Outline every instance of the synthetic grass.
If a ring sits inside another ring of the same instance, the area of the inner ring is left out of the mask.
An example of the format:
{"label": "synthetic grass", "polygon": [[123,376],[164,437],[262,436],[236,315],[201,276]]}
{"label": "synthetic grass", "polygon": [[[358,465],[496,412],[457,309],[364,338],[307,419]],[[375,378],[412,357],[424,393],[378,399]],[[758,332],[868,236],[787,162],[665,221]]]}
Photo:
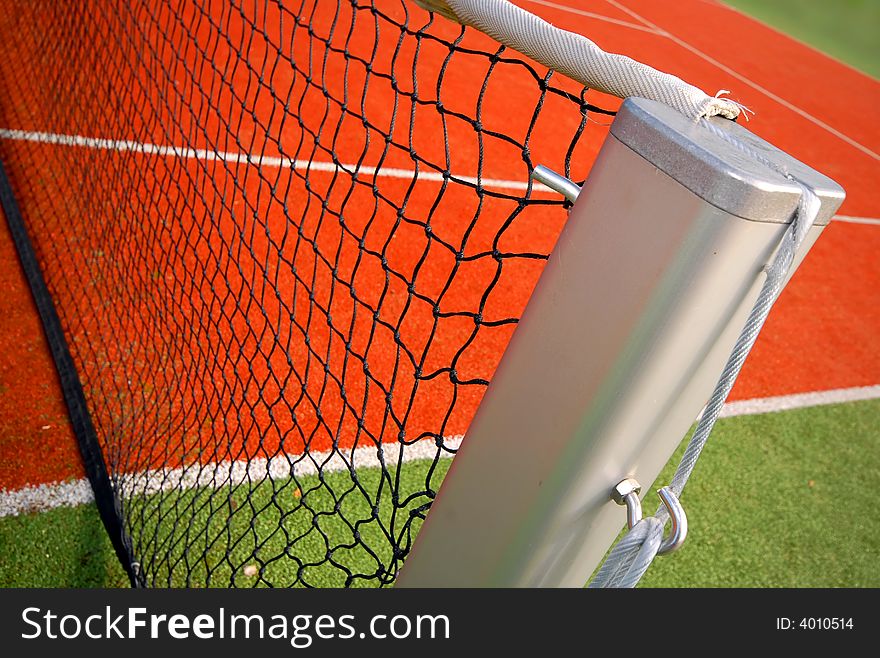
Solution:
{"label": "synthetic grass", "polygon": [[[768,587],[880,587],[880,518],[872,512],[873,494],[880,485],[880,400],[723,420],[719,423],[682,498],[691,529],[685,545],[678,553],[657,559],[641,584],[645,586]],[[677,461],[677,454],[658,482],[667,482]],[[653,513],[655,500],[645,509]]]}
{"label": "synthetic grass", "polygon": [[[692,527],[687,542],[679,553],[657,559],[642,584],[646,586],[691,587],[795,587],[880,586],[880,518],[871,507],[871,492],[880,485],[880,400],[721,420],[682,499]],[[146,567],[177,585],[213,584],[246,586],[291,581],[300,570],[311,585],[344,585],[345,573],[309,564],[324,558],[326,534],[335,546],[351,542],[349,525],[330,516],[320,515],[321,533],[316,532],[302,501],[315,510],[329,510],[333,504],[325,488],[310,480],[302,482],[302,498],[296,497],[292,487],[276,482],[273,505],[269,484],[236,492],[230,514],[215,517],[214,523],[230,521],[230,535],[237,538],[231,551],[217,543],[185,558],[171,547],[166,558]],[[127,585],[98,518],[93,505],[0,519],[0,586],[52,586],[85,587]],[[204,512],[219,500],[215,490],[199,490],[173,496],[164,493],[145,504],[155,511],[192,504],[201,509],[185,532],[210,537],[211,522]],[[334,552],[334,559],[361,573],[374,573],[378,562],[365,550],[341,549]],[[276,555],[287,545],[295,545],[299,563],[290,557],[269,561],[255,575],[246,575],[247,554]],[[404,465],[404,489],[421,489],[430,461]],[[349,521],[370,519],[372,511],[355,496],[345,501],[342,511]],[[377,524],[358,525],[367,544],[382,545]],[[358,474],[367,487],[378,483],[379,471]],[[173,530],[157,539],[170,547],[183,530]],[[338,488],[347,476],[332,473],[330,487]],[[657,483],[666,482],[677,461],[677,454]],[[646,498],[646,512],[653,512],[655,499]],[[351,584],[370,586],[376,581],[357,580]],[[391,507],[385,504],[379,513],[387,516]],[[450,460],[440,460],[444,471]],[[230,496],[222,494],[226,506]]]}
{"label": "synthetic grass", "polygon": [[[263,482],[255,486],[215,489],[202,488],[181,493],[172,491],[152,495],[130,506],[129,518],[145,520],[134,539],[137,545],[148,545],[143,567],[153,584],[179,586],[270,586],[371,587],[391,580],[384,567],[393,564],[393,545],[407,546],[419,529],[428,498],[424,493],[427,482],[436,491],[452,460],[440,458],[435,466],[433,460],[420,460],[403,465],[396,488],[399,505],[392,504],[389,476],[377,468],[358,469],[357,485],[346,470],[317,476]],[[393,527],[398,534],[392,538],[386,534]]]}
{"label": "synthetic grass", "polygon": [[41,513],[0,518],[0,587],[117,587],[128,586],[128,579],[117,559],[98,514],[96,506],[92,504],[69,508],[59,508]]}
{"label": "synthetic grass", "polygon": [[723,0],[728,4],[759,20],[764,22],[876,78],[880,77],[880,0],[842,0],[828,1],[804,0]]}
{"label": "synthetic grass", "polygon": [[[381,501],[375,511],[355,487],[347,471],[289,480],[265,481],[254,486],[241,485],[231,488],[200,488],[182,492],[168,491],[128,501],[127,517],[138,521],[133,539],[136,546],[144,546],[143,567],[151,584],[162,586],[265,586],[306,585],[321,587],[372,587],[387,579],[381,567],[392,563],[392,543],[385,534],[385,528],[404,528],[395,540],[405,547],[421,526],[420,510],[429,499],[423,494],[427,481],[436,491],[452,460],[443,457],[436,465],[430,460],[420,460],[403,465],[397,487],[400,504],[392,506],[389,485],[379,468],[359,469],[357,485],[370,492],[370,499]],[[46,586],[91,587],[127,585],[127,579],[115,557],[94,505],[89,505],[0,519],[0,586]],[[409,529],[401,522],[412,515]],[[392,527],[391,514],[396,514],[399,520]]]}

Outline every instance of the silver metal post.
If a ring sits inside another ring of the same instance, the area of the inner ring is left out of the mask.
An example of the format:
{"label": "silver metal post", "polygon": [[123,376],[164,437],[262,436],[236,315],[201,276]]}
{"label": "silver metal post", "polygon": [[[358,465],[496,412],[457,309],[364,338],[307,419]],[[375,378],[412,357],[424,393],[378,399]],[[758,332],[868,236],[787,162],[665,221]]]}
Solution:
{"label": "silver metal post", "polygon": [[[792,182],[671,109],[644,99],[628,99],[623,105],[540,280],[398,580],[400,586],[583,586],[624,523],[625,514],[609,496],[624,477],[652,484],[710,395],[763,280],[762,273],[796,209],[801,190]],[[822,201],[822,214],[805,241],[801,259],[843,200],[843,190],[835,183],[728,120],[716,119],[714,124],[795,174],[818,194]]]}

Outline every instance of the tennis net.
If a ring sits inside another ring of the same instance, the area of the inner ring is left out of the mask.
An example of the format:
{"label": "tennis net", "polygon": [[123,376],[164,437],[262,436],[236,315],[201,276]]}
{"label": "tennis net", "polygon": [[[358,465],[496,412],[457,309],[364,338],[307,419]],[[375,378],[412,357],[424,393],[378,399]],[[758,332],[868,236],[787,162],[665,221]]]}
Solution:
{"label": "tennis net", "polygon": [[18,242],[38,301],[48,308],[49,334],[98,503],[119,555],[136,585],[376,586],[392,583],[472,417],[567,215],[561,198],[529,180],[537,162],[582,181],[606,131],[590,119],[608,113],[588,103],[586,89],[473,31],[400,0],[209,3],[191,0],[114,3],[1,0],[0,10],[0,156],[19,211],[6,213]]}

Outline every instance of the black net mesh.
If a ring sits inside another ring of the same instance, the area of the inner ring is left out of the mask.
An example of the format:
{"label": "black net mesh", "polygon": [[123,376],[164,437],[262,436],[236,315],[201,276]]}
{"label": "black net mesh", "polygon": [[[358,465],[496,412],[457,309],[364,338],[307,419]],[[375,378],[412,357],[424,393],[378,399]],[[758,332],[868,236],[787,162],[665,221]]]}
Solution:
{"label": "black net mesh", "polygon": [[124,532],[122,542],[142,585],[378,586],[393,583],[567,215],[559,196],[529,182],[533,164],[543,163],[580,181],[605,135],[588,127],[587,91],[550,73],[484,36],[398,0],[246,2],[0,0],[0,152],[76,366]]}

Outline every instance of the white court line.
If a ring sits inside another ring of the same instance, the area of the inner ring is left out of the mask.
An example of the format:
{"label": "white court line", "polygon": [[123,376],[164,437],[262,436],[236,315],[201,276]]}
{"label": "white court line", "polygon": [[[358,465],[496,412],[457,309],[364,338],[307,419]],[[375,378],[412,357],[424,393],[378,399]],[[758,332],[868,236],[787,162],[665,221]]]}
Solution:
{"label": "white court line", "polygon": [[848,223],[871,225],[880,226],[880,218],[857,217],[844,215],[836,215],[831,219],[834,221]]}
{"label": "white court line", "polygon": [[663,34],[652,28],[622,20],[613,18],[600,14],[545,0],[525,0],[531,3],[540,5],[559,10],[564,12],[586,17],[640,31],[661,35]]}
{"label": "white court line", "polygon": [[736,401],[727,403],[722,410],[721,417],[733,417],[768,413],[840,403],[871,400],[880,398],[880,385],[829,390],[814,392]]}
{"label": "white court line", "polygon": [[[90,137],[78,135],[0,128],[0,139],[123,152],[129,152],[166,157],[251,165],[260,167],[289,168],[300,171],[342,172],[351,175],[384,177],[410,180],[414,179],[440,182],[444,181],[444,175],[438,172],[385,167],[376,167],[346,163],[337,164],[332,162],[306,160],[237,152],[211,150],[154,144],[146,142]],[[528,183],[524,181],[490,178],[481,178],[451,174],[449,179],[494,188],[522,191],[528,190]],[[532,185],[533,191],[551,192],[550,188],[534,181]]]}
{"label": "white court line", "polygon": [[668,38],[678,45],[720,69],[773,100],[837,137],[843,141],[876,160],[880,161],[880,154],[867,147],[828,124],[748,78],[726,65],[664,29],[651,22],[636,12],[623,5],[615,0],[604,0],[608,3],[626,13],[655,31],[661,36]]}
{"label": "white court line", "polygon": [[[280,480],[294,475],[299,476],[314,475],[318,472],[317,463],[324,472],[349,470],[350,465],[359,468],[380,466],[376,448],[372,446],[357,449],[344,457],[337,453],[324,452],[312,453],[310,458],[291,465],[289,457],[258,458],[248,461],[227,461],[185,468],[146,471],[125,476],[124,495],[146,494],[199,487],[228,487],[246,482],[257,483],[267,479]],[[840,403],[880,399],[880,385],[876,385],[737,401],[726,404],[720,416],[725,418],[762,414]],[[89,503],[94,499],[88,480],[81,479],[69,482],[38,485],[11,491],[0,489],[0,517]],[[425,439],[407,447],[401,461],[405,463],[417,460],[432,459],[438,453],[434,439]],[[394,444],[386,444],[384,457],[387,466],[398,463],[398,449]],[[444,437],[443,442],[448,450],[458,450],[464,436]],[[454,456],[449,452],[441,451],[440,456],[445,459]]]}
{"label": "white court line", "polygon": [[[208,161],[216,161],[265,167],[330,172],[342,171],[350,175],[357,169],[359,175],[374,175],[411,180],[415,177],[421,180],[442,181],[444,176],[436,172],[426,172],[395,168],[378,168],[351,164],[301,160],[236,152],[203,150],[174,146],[165,146],[142,142],[89,137],[77,135],[37,132],[0,128],[0,139],[125,152]],[[521,191],[527,190],[526,182],[489,178],[482,178],[482,186]],[[880,225],[880,219],[842,215],[835,215],[833,221],[871,225]],[[553,192],[549,188],[534,181],[533,192]],[[455,178],[476,184],[477,178],[457,175]]]}
{"label": "white court line", "polygon": [[[343,452],[316,452],[305,455],[280,455],[270,458],[255,458],[248,460],[223,461],[181,468],[149,470],[128,474],[121,478],[121,488],[124,499],[136,495],[147,495],[172,490],[184,490],[200,487],[232,487],[245,483],[255,484],[267,480],[282,480],[292,477],[314,476],[320,471],[324,473],[346,471],[353,467],[358,469],[382,466],[375,446],[371,445]],[[10,491],[0,488],[0,517],[87,503],[93,501],[93,492],[87,479],[78,479],[73,481],[30,486]],[[383,458],[386,466],[434,458],[438,451],[435,439],[424,439],[406,447],[402,459],[396,444],[383,444]],[[449,458],[460,447],[463,435],[443,437],[444,451],[439,452],[441,457]]]}

